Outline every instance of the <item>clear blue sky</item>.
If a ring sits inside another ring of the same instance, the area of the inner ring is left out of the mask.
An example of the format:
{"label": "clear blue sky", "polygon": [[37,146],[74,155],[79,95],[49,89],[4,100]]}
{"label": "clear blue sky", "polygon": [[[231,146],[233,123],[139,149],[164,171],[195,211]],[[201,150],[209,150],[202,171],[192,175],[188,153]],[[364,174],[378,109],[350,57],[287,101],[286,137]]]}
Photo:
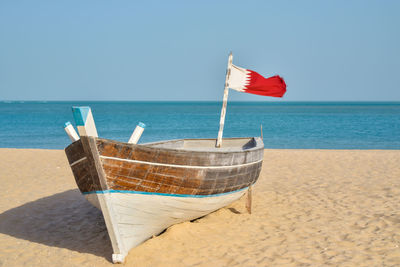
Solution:
{"label": "clear blue sky", "polygon": [[265,76],[278,74],[284,77],[288,85],[288,91],[284,99],[280,100],[230,91],[230,100],[242,101],[400,101],[400,1],[180,1],[36,1],[2,0],[0,4],[0,100],[222,100],[228,52],[233,51],[235,65],[254,70]]}

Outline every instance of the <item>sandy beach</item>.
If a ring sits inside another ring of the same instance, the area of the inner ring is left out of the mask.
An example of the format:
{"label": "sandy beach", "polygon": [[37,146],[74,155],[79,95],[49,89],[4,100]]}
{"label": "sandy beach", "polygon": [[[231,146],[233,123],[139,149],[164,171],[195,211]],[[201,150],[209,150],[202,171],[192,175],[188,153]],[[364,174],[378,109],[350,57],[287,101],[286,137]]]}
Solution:
{"label": "sandy beach", "polygon": [[[400,266],[400,150],[265,150],[263,169],[260,177],[253,191],[253,212],[250,216],[246,211],[244,198],[229,206],[193,222],[187,222],[173,226],[160,235],[131,250],[124,266],[352,266]],[[2,186],[0,202],[0,266],[114,266],[111,262],[112,249],[101,213],[83,198],[77,188],[63,150],[0,149],[0,179]]]}

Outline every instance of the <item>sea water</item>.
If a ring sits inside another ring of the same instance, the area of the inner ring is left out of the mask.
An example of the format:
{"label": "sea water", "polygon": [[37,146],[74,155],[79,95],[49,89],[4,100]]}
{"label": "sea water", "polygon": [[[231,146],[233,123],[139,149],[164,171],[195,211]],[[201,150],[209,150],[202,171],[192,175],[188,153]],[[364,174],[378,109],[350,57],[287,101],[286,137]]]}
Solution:
{"label": "sea water", "polygon": [[[138,122],[146,123],[146,128],[139,142],[140,143],[162,140],[186,138],[216,138],[218,133],[221,106],[221,102],[56,102],[22,102],[2,101],[0,105],[0,147],[62,149],[71,143],[63,128],[65,122],[70,121],[75,125],[70,106],[91,106],[93,114],[100,137],[127,142]],[[400,102],[383,102],[379,103],[369,102],[228,102],[224,133],[224,137],[240,137],[261,136],[261,127],[266,148],[313,149],[400,149]]]}

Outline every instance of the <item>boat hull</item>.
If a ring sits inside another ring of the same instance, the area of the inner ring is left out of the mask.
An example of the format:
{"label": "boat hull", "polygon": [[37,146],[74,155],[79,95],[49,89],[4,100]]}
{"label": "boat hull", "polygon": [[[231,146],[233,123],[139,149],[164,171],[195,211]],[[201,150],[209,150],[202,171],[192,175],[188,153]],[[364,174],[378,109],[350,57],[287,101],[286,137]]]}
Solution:
{"label": "boat hull", "polygon": [[[263,144],[261,139],[250,138],[234,139],[229,141],[235,148],[215,149],[212,140],[197,140],[182,144],[180,149],[175,149],[176,142],[150,145],[137,145],[117,142],[93,137],[81,136],[80,140],[73,143],[65,150],[78,187],[87,200],[102,211],[114,251],[113,262],[122,262],[130,249],[157,234],[173,224],[200,217],[229,204],[241,197],[247,188],[256,182],[261,170],[263,154]],[[203,152],[189,146],[200,146],[211,146]]]}
{"label": "boat hull", "polygon": [[114,227],[118,228],[121,246],[126,249],[113,254],[113,262],[122,262],[130,249],[140,244],[151,237],[160,233],[164,230],[172,225],[201,217],[219,209],[239,199],[247,191],[243,189],[238,191],[211,196],[202,196],[198,197],[188,196],[182,196],[163,194],[147,194],[127,191],[123,192],[106,192],[85,194],[85,197],[91,202],[95,202],[97,197],[104,197],[106,201],[112,205],[115,216],[115,223]]}

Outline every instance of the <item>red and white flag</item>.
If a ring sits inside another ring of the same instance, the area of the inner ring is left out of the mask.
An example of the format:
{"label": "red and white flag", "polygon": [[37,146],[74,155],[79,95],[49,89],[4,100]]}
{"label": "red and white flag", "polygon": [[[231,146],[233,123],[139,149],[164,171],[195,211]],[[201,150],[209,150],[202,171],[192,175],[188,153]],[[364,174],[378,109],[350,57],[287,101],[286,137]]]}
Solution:
{"label": "red and white flag", "polygon": [[265,78],[256,72],[247,69],[241,68],[232,64],[231,67],[231,71],[228,80],[228,84],[229,88],[242,92],[266,96],[281,97],[285,94],[286,90],[286,84],[284,80],[278,75],[267,78]]}

